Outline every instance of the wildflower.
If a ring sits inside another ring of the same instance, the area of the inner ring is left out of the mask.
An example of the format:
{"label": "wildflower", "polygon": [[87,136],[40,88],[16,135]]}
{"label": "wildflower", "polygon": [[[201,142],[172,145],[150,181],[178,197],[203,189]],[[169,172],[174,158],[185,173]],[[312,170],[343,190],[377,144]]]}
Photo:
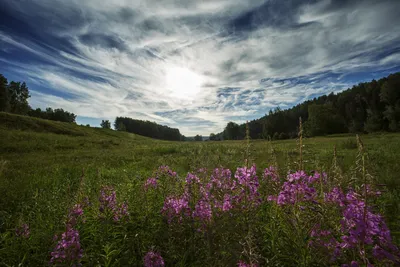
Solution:
{"label": "wildflower", "polygon": [[113,220],[115,221],[119,221],[123,218],[128,216],[129,215],[128,210],[128,206],[126,202],[123,202],[115,211],[114,209],[114,213]]}
{"label": "wildflower", "polygon": [[309,243],[309,245],[314,246],[312,247],[326,248],[328,252],[333,251],[331,261],[335,261],[340,254],[339,242],[334,238],[330,230],[323,230],[321,229],[319,224],[316,224],[311,231],[310,235],[312,239]]}
{"label": "wildflower", "polygon": [[191,184],[195,183],[199,184],[200,183],[200,179],[195,175],[191,173],[188,173],[186,179],[186,184],[190,185]]}
{"label": "wildflower", "polygon": [[82,215],[83,215],[83,209],[81,204],[75,204],[71,210],[70,212],[70,216],[78,217]]}
{"label": "wildflower", "polygon": [[[399,262],[399,251],[397,247],[393,245],[389,230],[381,215],[373,213],[370,207],[366,206],[363,198],[351,189],[345,195],[340,188],[334,188],[331,192],[325,194],[325,201],[328,203],[335,203],[341,208],[342,218],[340,222],[341,226],[340,231],[341,237],[338,246],[339,250],[358,249],[362,257],[365,257],[365,251],[359,249],[359,244],[365,244],[374,246],[372,252],[373,257],[379,260],[387,259],[393,262]],[[367,191],[370,186],[367,185]]]}
{"label": "wildflower", "polygon": [[78,218],[83,215],[83,209],[81,204],[75,204],[68,214],[67,223],[68,224],[72,226],[74,226],[77,222]]}
{"label": "wildflower", "polygon": [[263,175],[263,176],[265,179],[269,177],[271,181],[276,183],[279,182],[279,178],[276,168],[274,166],[270,166],[270,167],[265,169]]}
{"label": "wildflower", "polygon": [[258,189],[259,185],[258,178],[256,174],[256,168],[254,164],[250,169],[246,167],[240,168],[238,168],[235,174],[235,178],[239,181],[238,182],[242,189],[240,194],[237,200],[240,202],[242,202],[244,198],[250,205],[258,205],[260,202]]}
{"label": "wildflower", "polygon": [[182,197],[178,198],[169,197],[165,200],[164,205],[161,212],[165,215],[166,215],[169,223],[170,223],[174,220],[172,219],[178,218],[178,221],[181,222],[183,218],[183,216],[188,216],[190,215],[190,211],[188,199],[188,195],[184,194]]}
{"label": "wildflower", "polygon": [[30,234],[30,230],[28,224],[25,223],[23,224],[19,227],[18,226],[15,230],[15,233],[17,237],[29,238]]}
{"label": "wildflower", "polygon": [[200,200],[199,200],[195,207],[195,209],[193,213],[193,217],[199,218],[200,220],[205,221],[210,221],[212,216],[212,213],[211,206],[207,200],[202,199]]}
{"label": "wildflower", "polygon": [[150,251],[145,255],[144,260],[144,266],[147,267],[161,267],[165,265],[164,261],[160,254],[153,251]]}
{"label": "wildflower", "polygon": [[325,200],[326,202],[330,202],[338,204],[341,207],[345,206],[344,205],[344,195],[341,189],[337,187],[334,187],[331,192],[327,193],[325,193]]}
{"label": "wildflower", "polygon": [[99,208],[100,212],[104,212],[107,210],[115,210],[117,204],[116,197],[116,193],[113,189],[112,187],[106,186],[101,189],[100,194],[99,200],[100,202],[100,206]]}
{"label": "wildflower", "polygon": [[125,217],[129,215],[128,210],[127,212],[128,207],[126,202],[125,202],[120,205],[118,205],[116,197],[116,191],[111,187],[104,187],[101,189],[101,193],[99,198],[100,204],[99,211],[102,213],[109,215],[113,218],[114,221],[118,221]]}
{"label": "wildflower", "polygon": [[68,225],[67,224],[67,229],[61,236],[61,240],[57,244],[54,249],[51,253],[51,257],[50,264],[73,264],[78,263],[82,257],[83,253],[83,249],[81,248],[80,241],[79,232]]}
{"label": "wildflower", "polygon": [[145,181],[144,187],[146,191],[150,188],[157,188],[157,179],[155,178],[151,178],[147,179],[146,183]]}
{"label": "wildflower", "polygon": [[158,169],[157,174],[157,178],[162,175],[166,175],[172,177],[176,177],[177,175],[177,173],[173,171],[168,167],[170,166],[160,166]]}
{"label": "wildflower", "polygon": [[[374,190],[371,186],[367,184],[365,187],[367,192],[367,195],[373,197],[379,197],[381,194],[382,193],[378,190]],[[364,185],[362,185],[361,191],[364,191]]]}
{"label": "wildflower", "polygon": [[276,201],[277,204],[280,205],[294,204],[300,202],[314,202],[317,195],[315,188],[313,188],[311,184],[320,179],[320,175],[317,173],[312,176],[307,176],[304,171],[296,171],[298,172],[288,174],[286,183],[285,181],[281,189],[277,196],[269,196],[266,200],[272,201]]}
{"label": "wildflower", "polygon": [[326,173],[319,174],[321,173],[317,172],[314,172],[313,175],[309,176],[308,177],[307,181],[310,185],[311,184],[318,182],[325,182],[326,180],[326,175],[327,177]]}
{"label": "wildflower", "polygon": [[[297,173],[293,174],[289,174],[288,181],[283,184],[282,189],[279,193],[276,200],[278,205],[294,204],[298,202],[307,201],[314,201],[316,196],[316,192],[315,188],[309,186],[306,181],[300,179],[306,178],[306,176],[303,176],[302,173]],[[272,199],[274,198],[269,198]]]}
{"label": "wildflower", "polygon": [[308,178],[306,174],[303,170],[299,170],[301,171],[298,171],[294,173],[288,175],[288,180],[291,184],[292,183],[296,181],[303,180],[306,178]]}
{"label": "wildflower", "polygon": [[231,179],[231,172],[229,169],[217,168],[213,171],[213,172],[210,178],[210,183],[209,187],[213,187],[224,190],[231,190],[235,188],[236,182]]}
{"label": "wildflower", "polygon": [[225,194],[223,204],[222,210],[224,211],[228,211],[233,208],[230,195],[229,194]]}

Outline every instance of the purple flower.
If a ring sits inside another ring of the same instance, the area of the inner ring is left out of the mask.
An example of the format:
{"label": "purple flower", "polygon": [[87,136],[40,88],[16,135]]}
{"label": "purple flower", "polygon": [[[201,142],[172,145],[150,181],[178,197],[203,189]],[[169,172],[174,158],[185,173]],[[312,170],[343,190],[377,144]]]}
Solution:
{"label": "purple flower", "polygon": [[125,202],[120,205],[118,203],[116,197],[116,191],[111,187],[106,186],[101,189],[99,200],[100,204],[99,211],[102,213],[112,217],[114,221],[119,221],[123,218],[128,216],[129,215],[128,210],[128,206],[126,202]]}
{"label": "purple flower", "polygon": [[126,202],[123,202],[118,208],[114,210],[114,213],[113,220],[117,222],[126,217],[129,216],[128,210],[128,206]]}
{"label": "purple flower", "polygon": [[191,184],[198,184],[200,183],[200,179],[194,174],[190,173],[188,173],[186,179],[186,184],[190,185]]}
{"label": "purple flower", "polygon": [[210,186],[220,189],[225,190],[231,190],[235,187],[236,183],[231,178],[232,175],[230,169],[216,168],[213,172],[210,178]]}
{"label": "purple flower", "polygon": [[328,252],[332,252],[333,254],[331,260],[335,262],[336,258],[340,255],[339,243],[333,236],[330,230],[323,230],[321,229],[319,224],[316,224],[311,231],[310,236],[312,238],[310,242],[309,241],[309,245],[314,247],[325,248]]}
{"label": "purple flower", "polygon": [[168,167],[170,166],[160,166],[158,169],[157,174],[157,178],[158,178],[163,175],[166,175],[172,177],[176,177],[177,175],[177,173],[173,171]]}
{"label": "purple flower", "polygon": [[[375,197],[379,197],[381,194],[382,193],[378,190],[374,190],[371,186],[367,184],[366,187],[367,195],[370,196]],[[364,191],[364,184],[361,189],[361,191]]]}
{"label": "purple flower", "polygon": [[207,200],[202,199],[200,200],[199,200],[195,207],[195,209],[193,212],[193,216],[194,218],[198,218],[203,221],[206,222],[207,220],[207,222],[211,221],[212,213],[211,206]]}
{"label": "purple flower", "polygon": [[147,179],[144,185],[144,187],[146,191],[150,188],[157,188],[157,179],[155,178],[150,178],[148,179]]}
{"label": "purple flower", "polygon": [[235,179],[236,178],[240,186],[240,192],[237,199],[238,202],[246,201],[242,204],[246,204],[249,206],[257,206],[260,202],[259,194],[258,190],[259,186],[258,178],[256,174],[256,168],[254,164],[250,169],[246,167],[241,168],[237,168],[235,175]]}
{"label": "purple flower", "polygon": [[81,204],[75,204],[68,214],[67,223],[68,224],[72,226],[74,226],[76,224],[79,217],[83,216],[83,209]]}
{"label": "purple flower", "polygon": [[326,178],[326,173],[322,173],[322,175],[318,172],[314,172],[314,174],[313,175],[308,177],[308,183],[310,184],[318,182],[321,182],[322,181],[321,177]]}
{"label": "purple flower", "polygon": [[[373,213],[370,207],[367,207],[362,196],[350,189],[345,195],[340,188],[335,188],[330,192],[325,194],[325,201],[328,203],[335,203],[340,208],[342,215],[340,232],[341,236],[339,246],[338,245],[339,251],[342,250],[354,249],[359,250],[360,255],[364,258],[366,254],[365,251],[359,249],[360,244],[373,245],[372,256],[379,260],[387,259],[393,262],[398,262],[399,258],[398,254],[399,252],[398,248],[392,243],[390,232],[381,215]],[[367,190],[371,190],[367,184]]]}
{"label": "purple flower", "polygon": [[83,253],[83,249],[81,248],[80,241],[79,232],[68,225],[67,226],[67,230],[61,236],[61,240],[58,241],[54,249],[51,253],[51,258],[50,263],[58,265],[59,264],[67,264],[69,265],[78,263],[82,257]]}
{"label": "purple flower", "polygon": [[313,178],[308,177],[304,171],[298,171],[288,175],[287,180],[283,185],[280,192],[279,192],[277,197],[273,196],[269,196],[268,199],[270,201],[276,200],[278,205],[286,205],[290,204],[292,205],[299,202],[303,202],[307,201],[310,202],[315,202],[316,196],[317,196],[315,188],[310,186],[311,182],[317,181]]}
{"label": "purple flower", "polygon": [[165,265],[164,261],[160,254],[153,251],[150,251],[145,255],[144,260],[144,266],[147,267],[161,267]]}
{"label": "purple flower", "polygon": [[108,210],[113,210],[116,208],[117,202],[116,197],[116,193],[112,187],[108,186],[105,186],[101,188],[99,200],[100,204],[99,210],[103,213],[107,211]]}
{"label": "purple flower", "polygon": [[308,178],[306,174],[303,170],[301,170],[294,173],[290,174],[289,174],[287,179],[290,183]]}
{"label": "purple flower", "polygon": [[17,237],[29,238],[30,234],[30,230],[28,224],[25,223],[23,224],[19,227],[18,226],[15,230],[15,233]]}
{"label": "purple flower", "polygon": [[334,188],[333,188],[331,192],[327,193],[325,193],[325,200],[326,202],[330,202],[338,204],[342,207],[344,206],[344,199],[345,197],[342,190],[340,188],[336,187]]}
{"label": "purple flower", "polygon": [[78,217],[83,215],[83,209],[81,204],[75,204],[71,210],[70,212],[70,216]]}
{"label": "purple flower", "polygon": [[264,179],[267,179],[269,176],[269,178],[271,181],[276,183],[279,182],[279,178],[276,168],[274,166],[270,166],[270,167],[265,169],[263,175]]}
{"label": "purple flower", "polygon": [[177,218],[179,223],[183,220],[183,216],[190,216],[190,210],[189,205],[188,198],[187,194],[184,194],[183,196],[179,198],[167,197],[164,203],[164,205],[161,212],[166,216],[167,216],[168,222],[170,223],[175,219]]}
{"label": "purple flower", "polygon": [[222,210],[224,211],[228,211],[233,208],[232,203],[231,196],[229,194],[225,194],[223,204]]}

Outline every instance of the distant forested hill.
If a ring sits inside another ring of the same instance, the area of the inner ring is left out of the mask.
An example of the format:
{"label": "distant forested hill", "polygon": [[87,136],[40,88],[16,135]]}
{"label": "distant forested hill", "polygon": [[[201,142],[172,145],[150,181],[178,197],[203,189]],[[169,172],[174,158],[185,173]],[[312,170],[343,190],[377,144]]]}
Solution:
{"label": "distant forested hill", "polygon": [[158,123],[148,121],[138,120],[130,118],[124,117],[116,117],[114,124],[114,129],[121,131],[125,131],[153,138],[164,140],[178,141],[182,141],[186,138],[182,135],[181,136],[179,129],[171,128],[167,126],[156,124]]}
{"label": "distant forested hill", "polygon": [[[344,133],[352,133],[386,131],[396,132],[400,131],[400,72],[388,76],[377,81],[373,79],[371,82],[361,83],[337,94],[333,93],[309,100],[295,106],[289,109],[283,110],[276,108],[263,117],[249,122],[249,127],[250,137],[254,139],[259,138],[284,139],[291,138],[297,136],[299,121],[300,116],[304,123],[304,131],[306,135],[311,136]],[[229,122],[222,133],[209,135],[211,140],[230,139],[244,139],[246,124],[239,125],[233,122]]]}

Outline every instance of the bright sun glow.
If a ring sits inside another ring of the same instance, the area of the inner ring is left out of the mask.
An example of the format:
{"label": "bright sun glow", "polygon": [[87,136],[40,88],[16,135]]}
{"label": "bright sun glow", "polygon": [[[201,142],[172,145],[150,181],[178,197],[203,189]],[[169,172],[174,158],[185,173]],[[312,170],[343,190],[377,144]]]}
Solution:
{"label": "bright sun glow", "polygon": [[179,67],[172,67],[167,70],[166,77],[166,86],[168,91],[171,92],[172,96],[180,98],[189,99],[194,99],[196,95],[200,92],[200,90],[202,83],[202,79],[199,75],[188,69]]}

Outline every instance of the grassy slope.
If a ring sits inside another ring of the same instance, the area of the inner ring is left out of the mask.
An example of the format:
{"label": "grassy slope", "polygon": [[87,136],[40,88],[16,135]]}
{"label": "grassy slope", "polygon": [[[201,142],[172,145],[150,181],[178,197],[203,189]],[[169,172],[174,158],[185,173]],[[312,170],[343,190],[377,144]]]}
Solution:
{"label": "grassy slope", "polygon": [[[45,242],[36,247],[50,247],[52,242],[47,239],[59,228],[83,171],[85,178],[85,193],[95,199],[98,195],[98,190],[102,184],[113,184],[122,198],[131,199],[134,189],[151,175],[153,170],[161,165],[169,165],[181,175],[191,170],[201,167],[213,168],[221,165],[232,170],[244,164],[246,144],[242,141],[210,142],[174,142],[160,141],[132,134],[50,121],[9,114],[0,113],[0,196],[0,231],[14,227],[20,220],[27,221],[36,227],[32,229],[32,234],[38,242]],[[368,151],[370,160],[369,168],[379,182],[387,184],[389,192],[385,196],[385,213],[389,218],[389,222],[393,231],[399,231],[400,198],[399,183],[400,166],[398,162],[400,147],[400,134],[381,134],[379,135],[367,135],[362,137]],[[345,175],[350,175],[351,169],[355,162],[357,151],[354,145],[354,136],[315,137],[304,141],[305,167],[309,170],[315,169],[328,170],[331,165],[334,145],[338,147],[338,161]],[[269,142],[253,140],[250,149],[250,161],[256,163],[259,170],[273,164],[276,157],[281,174],[285,174],[288,169],[295,169],[298,156],[296,140]],[[34,257],[38,261],[47,257],[47,250],[33,251]]]}

